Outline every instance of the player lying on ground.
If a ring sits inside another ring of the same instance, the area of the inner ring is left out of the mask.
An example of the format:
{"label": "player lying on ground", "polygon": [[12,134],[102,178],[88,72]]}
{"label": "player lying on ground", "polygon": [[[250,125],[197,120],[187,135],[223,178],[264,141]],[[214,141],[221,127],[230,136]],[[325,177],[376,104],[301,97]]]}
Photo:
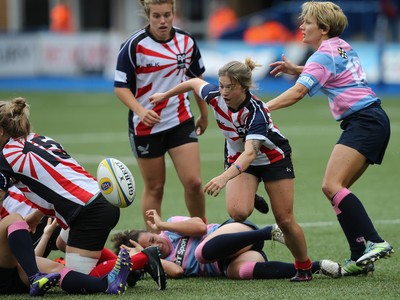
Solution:
{"label": "player lying on ground", "polygon": [[[123,245],[132,245],[138,247],[156,246],[160,249],[163,267],[169,277],[174,278],[193,276],[225,276],[232,279],[270,279],[291,278],[296,274],[296,270],[293,263],[274,261],[268,261],[263,249],[265,240],[274,240],[284,244],[284,236],[277,225],[269,226],[260,229],[248,220],[242,223],[230,219],[222,224],[205,224],[200,218],[178,217],[172,217],[167,222],[163,222],[155,210],[147,210],[148,226],[162,233],[156,234],[141,230],[128,230],[114,235],[112,240],[116,249]],[[340,265],[329,260],[321,260],[312,263],[312,271],[332,277],[341,277],[341,270]]]}

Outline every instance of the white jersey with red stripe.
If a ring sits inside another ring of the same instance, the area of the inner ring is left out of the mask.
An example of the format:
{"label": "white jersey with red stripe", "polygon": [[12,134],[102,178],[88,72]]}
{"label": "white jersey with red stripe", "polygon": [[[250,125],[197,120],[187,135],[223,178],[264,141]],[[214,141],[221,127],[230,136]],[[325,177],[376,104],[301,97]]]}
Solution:
{"label": "white jersey with red stripe", "polygon": [[236,112],[229,108],[220,94],[219,87],[213,84],[205,84],[200,89],[199,94],[208,104],[213,109],[215,118],[219,127],[226,139],[226,153],[225,161],[230,164],[236,161],[240,154],[244,152],[244,145],[247,140],[259,140],[263,143],[256,158],[251,164],[253,166],[268,165],[278,161],[290,155],[291,149],[288,141],[273,123],[267,106],[253,94],[247,91],[245,100]]}
{"label": "white jersey with red stripe", "polygon": [[147,126],[141,122],[139,117],[130,110],[129,113],[129,130],[138,136],[144,136],[164,131],[174,127],[193,117],[187,93],[172,97],[167,100],[155,105],[149,102],[149,96],[157,92],[164,92],[184,81],[188,78],[192,78],[201,76],[205,70],[199,49],[194,39],[187,33],[177,28],[173,27],[173,36],[170,40],[163,42],[158,41],[153,38],[147,27],[139,30],[132,35],[122,46],[118,56],[114,82],[115,87],[129,88],[138,101],[144,108],[155,111],[161,118],[161,122],[151,127]]}
{"label": "white jersey with red stripe", "polygon": [[99,188],[96,179],[90,174],[64,150],[62,146],[51,138],[32,133],[26,137],[18,139],[10,139],[4,147],[0,155],[0,172],[4,174],[8,181],[14,182],[17,188],[46,215],[55,215],[59,223],[63,228],[67,228],[69,223],[76,217],[82,207],[86,205],[99,194]]}
{"label": "white jersey with red stripe", "polygon": [[37,209],[36,205],[30,201],[26,198],[22,191],[21,191],[15,186],[11,186],[8,190],[5,199],[1,202],[2,206],[0,212],[1,219],[12,213],[17,213],[24,217],[25,217]]}

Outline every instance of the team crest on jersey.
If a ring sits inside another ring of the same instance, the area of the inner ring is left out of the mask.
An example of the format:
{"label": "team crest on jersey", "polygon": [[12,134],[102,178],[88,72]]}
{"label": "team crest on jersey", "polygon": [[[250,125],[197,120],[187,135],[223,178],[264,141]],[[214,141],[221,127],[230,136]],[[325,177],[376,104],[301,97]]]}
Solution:
{"label": "team crest on jersey", "polygon": [[339,55],[343,58],[346,59],[348,58],[348,56],[346,52],[343,48],[339,47],[338,50]]}
{"label": "team crest on jersey", "polygon": [[176,55],[177,59],[177,69],[184,69],[185,67],[186,58],[186,54],[185,53],[181,53]]}

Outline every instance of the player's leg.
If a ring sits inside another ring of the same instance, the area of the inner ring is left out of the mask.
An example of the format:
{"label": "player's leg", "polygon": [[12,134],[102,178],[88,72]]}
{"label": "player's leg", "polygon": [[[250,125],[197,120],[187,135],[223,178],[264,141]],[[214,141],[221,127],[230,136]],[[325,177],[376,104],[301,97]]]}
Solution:
{"label": "player's leg", "polygon": [[131,132],[129,135],[132,152],[136,159],[142,176],[144,186],[142,196],[142,216],[147,230],[151,231],[151,229],[146,222],[147,220],[146,211],[150,209],[156,209],[159,215],[161,216],[161,207],[164,190],[166,172],[165,168],[165,154],[167,150],[166,145],[166,133],[163,132],[152,135],[144,136],[134,136]]}
{"label": "player's leg", "polygon": [[245,221],[251,214],[254,209],[254,198],[258,187],[259,181],[254,175],[245,172],[228,181],[225,188],[226,203],[227,211],[231,218],[239,222]]}
{"label": "player's leg", "polygon": [[272,238],[273,226],[267,226],[261,229],[260,229],[254,224],[249,221],[245,221],[245,223],[241,223],[235,222],[231,219],[221,225],[219,228],[206,237],[198,246],[195,251],[196,259],[202,263],[209,263],[220,259],[237,256],[251,249],[255,249],[262,250],[264,244],[263,240],[269,240]]}
{"label": "player's leg", "polygon": [[30,284],[30,295],[35,296],[44,295],[47,290],[57,284],[61,274],[56,273],[48,274],[40,273],[37,265],[31,237],[29,231],[29,227],[25,220],[18,214],[11,214],[0,221],[0,267],[7,268],[14,268],[19,264],[27,276],[28,280],[25,282]]}
{"label": "player's leg", "polygon": [[200,159],[198,139],[196,135],[193,121],[189,121],[178,126],[173,130],[168,133],[168,140],[167,145],[168,151],[176,170],[178,176],[184,188],[184,195],[187,208],[191,217],[198,217],[206,222],[205,207],[205,196],[202,187],[202,183],[200,171]]}
{"label": "player's leg", "polygon": [[161,217],[161,209],[162,199],[164,191],[165,179],[165,160],[164,156],[154,158],[138,158],[137,161],[143,180],[144,188],[143,186],[142,201],[142,213],[145,223],[147,230],[151,231],[151,229],[146,223],[147,218],[146,211],[150,209],[155,209]]}
{"label": "player's leg", "polygon": [[359,274],[360,268],[355,266],[355,262],[362,257],[366,249],[365,245],[366,241],[372,242],[374,246],[378,244],[377,259],[384,256],[390,255],[393,251],[392,247],[380,237],[359,198],[355,195],[347,188],[365,171],[368,166],[366,159],[361,153],[354,149],[345,145],[337,144],[334,148],[328,162],[323,181],[323,193],[330,199],[338,220],[347,239],[351,250],[350,258],[345,267],[349,273]]}
{"label": "player's leg", "polygon": [[[293,209],[294,193],[294,179],[290,178],[277,180],[267,181],[264,182],[265,188],[270,198],[272,210],[274,214],[276,222],[281,229],[285,237],[285,243],[295,259],[295,265],[299,272],[304,272],[304,280],[311,280],[312,277],[309,271],[311,267],[311,261],[308,256],[306,242],[303,230],[295,220]],[[301,281],[299,280],[294,280],[295,281]]]}

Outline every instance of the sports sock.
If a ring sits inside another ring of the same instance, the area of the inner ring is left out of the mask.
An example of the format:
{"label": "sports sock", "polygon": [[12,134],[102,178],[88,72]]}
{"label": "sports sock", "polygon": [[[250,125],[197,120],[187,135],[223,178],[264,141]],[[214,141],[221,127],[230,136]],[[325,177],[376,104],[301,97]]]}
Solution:
{"label": "sports sock", "polygon": [[343,188],[332,199],[337,215],[343,215],[338,219],[346,236],[351,239],[350,248],[359,249],[359,243],[363,240],[369,240],[373,242],[383,242],[383,240],[378,234],[361,201],[352,193],[347,188]]}
{"label": "sports sock", "polygon": [[103,248],[101,255],[98,261],[98,264],[102,264],[100,263],[111,260],[117,259],[117,255],[107,248]]}
{"label": "sports sock", "polygon": [[8,227],[8,243],[11,250],[20,265],[27,275],[30,280],[32,276],[39,272],[37,265],[33,246],[32,241],[30,234],[28,230],[29,227],[26,221],[21,220],[13,223]]}
{"label": "sports sock", "polygon": [[[199,262],[204,263],[217,260],[223,258],[227,257],[234,254],[247,246],[261,242],[267,239],[269,231],[269,238],[271,235],[272,225],[264,228],[243,232],[224,234],[218,235],[206,242],[201,244],[197,247],[195,252],[196,258]],[[262,242],[257,248],[261,247],[260,251],[263,246]]]}
{"label": "sports sock", "polygon": [[295,260],[295,261],[294,265],[296,269],[304,270],[308,270],[312,268],[312,261],[308,258],[307,260],[302,262]]}
{"label": "sports sock", "polygon": [[365,249],[365,242],[363,237],[361,233],[354,228],[354,225],[352,221],[345,217],[343,213],[340,213],[340,214],[336,216],[348,242],[350,249],[350,260],[351,258],[354,262],[355,261],[362,256]]}
{"label": "sports sock", "polygon": [[[89,275],[97,277],[103,277],[107,275],[114,267],[117,259],[110,259],[112,260],[105,261],[100,264],[99,264],[91,271]],[[141,252],[136,254],[131,257],[132,267],[132,271],[135,270],[140,270],[144,268],[148,261],[148,259],[147,255]]]}
{"label": "sports sock", "polygon": [[107,276],[101,278],[95,277],[85,274],[70,270],[67,268],[63,268],[60,272],[61,278],[59,284],[62,289],[68,293],[75,294],[88,294],[104,292],[108,289],[108,281]]}
{"label": "sports sock", "polygon": [[[240,270],[240,277],[243,279],[280,279],[291,278],[296,275],[296,270],[293,263],[289,263],[276,261],[268,261],[266,262],[258,262],[256,263],[252,262],[247,266],[244,265],[244,271],[241,266]],[[320,270],[320,266],[318,261],[312,263],[312,272],[314,273]],[[241,277],[244,276],[249,276],[250,271],[252,271],[252,277]],[[253,270],[250,269],[253,264]],[[246,267],[248,270],[246,275]]]}
{"label": "sports sock", "polygon": [[253,276],[254,279],[276,279],[291,278],[296,275],[296,270],[293,263],[280,262],[276,261],[270,261],[266,262],[257,262],[254,267]]}

